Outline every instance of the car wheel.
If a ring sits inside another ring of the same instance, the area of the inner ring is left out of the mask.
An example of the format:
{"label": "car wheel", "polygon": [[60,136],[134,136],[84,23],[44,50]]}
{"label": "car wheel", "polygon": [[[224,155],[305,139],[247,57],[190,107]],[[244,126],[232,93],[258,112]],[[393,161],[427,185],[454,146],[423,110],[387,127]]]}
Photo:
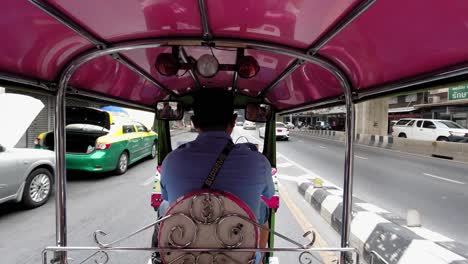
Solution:
{"label": "car wheel", "polygon": [[398,137],[403,138],[407,138],[406,134],[402,133],[398,135]]}
{"label": "car wheel", "polygon": [[154,159],[156,157],[157,153],[157,146],[156,142],[153,142],[151,149],[151,159]]}
{"label": "car wheel", "polygon": [[127,171],[128,167],[128,154],[125,150],[120,156],[118,160],[116,171],[117,174],[119,175],[123,174]]}
{"label": "car wheel", "polygon": [[444,136],[441,136],[437,138],[437,141],[444,141],[448,142],[450,140],[448,138]]}
{"label": "car wheel", "polygon": [[39,168],[32,171],[29,175],[26,181],[23,193],[22,200],[23,205],[28,208],[34,208],[42,205],[47,202],[51,194],[52,190],[52,173],[48,170],[43,168]]}

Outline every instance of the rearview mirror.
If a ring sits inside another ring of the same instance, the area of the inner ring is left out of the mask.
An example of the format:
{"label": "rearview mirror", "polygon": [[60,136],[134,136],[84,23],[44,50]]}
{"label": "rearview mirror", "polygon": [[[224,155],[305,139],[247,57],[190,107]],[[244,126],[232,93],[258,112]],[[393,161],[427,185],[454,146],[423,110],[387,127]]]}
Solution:
{"label": "rearview mirror", "polygon": [[272,109],[270,105],[266,104],[258,104],[249,103],[246,107],[245,115],[245,119],[249,121],[256,122],[267,122],[270,118],[272,113]]}
{"label": "rearview mirror", "polygon": [[183,118],[184,114],[184,110],[183,105],[181,102],[173,101],[163,101],[157,103],[156,114],[156,118],[160,120],[180,120]]}

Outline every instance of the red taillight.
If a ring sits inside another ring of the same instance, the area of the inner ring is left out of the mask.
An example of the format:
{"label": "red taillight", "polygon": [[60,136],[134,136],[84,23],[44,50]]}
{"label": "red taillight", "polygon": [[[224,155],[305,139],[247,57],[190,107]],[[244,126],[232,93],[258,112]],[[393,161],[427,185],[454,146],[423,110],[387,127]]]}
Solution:
{"label": "red taillight", "polygon": [[162,168],[162,166],[157,166],[157,171],[160,175]]}
{"label": "red taillight", "polygon": [[273,177],[277,172],[277,169],[276,168],[272,168],[271,173]]}
{"label": "red taillight", "polygon": [[238,67],[238,73],[241,78],[246,78],[246,79],[254,77],[258,72],[259,70],[259,65],[255,58],[251,56],[244,56],[239,58]]}
{"label": "red taillight", "polygon": [[95,149],[98,150],[105,150],[110,148],[111,144],[109,143],[96,143],[96,145]]}
{"label": "red taillight", "polygon": [[277,132],[282,132],[282,130],[281,129],[277,129]]}

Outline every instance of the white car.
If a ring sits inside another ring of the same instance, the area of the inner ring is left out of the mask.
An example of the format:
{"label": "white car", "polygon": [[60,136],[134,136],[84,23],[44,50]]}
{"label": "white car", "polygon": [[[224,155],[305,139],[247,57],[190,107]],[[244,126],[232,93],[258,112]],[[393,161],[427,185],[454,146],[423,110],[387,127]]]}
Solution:
{"label": "white car", "polygon": [[[289,130],[284,123],[280,122],[276,122],[276,139],[285,140],[289,140]],[[260,138],[264,138],[265,136],[265,126],[264,126],[260,128],[259,129],[259,136]]]}
{"label": "white car", "polygon": [[254,122],[248,121],[246,120],[243,124],[243,129],[251,129],[255,130],[256,128],[256,124]]}
{"label": "white car", "polygon": [[48,150],[17,148],[14,147],[30,125],[34,119],[44,106],[41,101],[31,97],[23,95],[5,93],[0,95],[0,124],[2,124],[2,129],[0,129],[0,203],[9,201],[20,202],[27,208],[32,208],[40,206],[47,202],[52,193],[55,167],[55,157],[54,152]]}
{"label": "white car", "polygon": [[392,136],[397,137],[413,139],[419,140],[434,141],[449,141],[449,136],[464,137],[468,137],[468,129],[464,128],[458,124],[452,121],[447,120],[427,119],[400,119],[392,128]]}

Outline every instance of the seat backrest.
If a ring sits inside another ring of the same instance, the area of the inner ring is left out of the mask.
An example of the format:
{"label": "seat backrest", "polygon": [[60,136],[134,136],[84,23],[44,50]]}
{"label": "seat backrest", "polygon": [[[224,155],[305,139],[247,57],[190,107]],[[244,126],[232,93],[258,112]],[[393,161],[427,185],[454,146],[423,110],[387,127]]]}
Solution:
{"label": "seat backrest", "polygon": [[[170,216],[161,223],[158,240],[160,248],[195,248],[212,249],[235,248],[258,248],[258,227],[254,224],[256,220],[253,213],[244,202],[232,194],[226,192],[207,190],[200,190],[188,194],[178,199],[167,211],[165,217]],[[255,258],[255,252],[212,252],[208,250],[204,252],[180,252],[174,251],[161,253],[161,259],[166,264],[193,263],[202,264],[221,263],[226,264],[233,263],[248,263]]]}

